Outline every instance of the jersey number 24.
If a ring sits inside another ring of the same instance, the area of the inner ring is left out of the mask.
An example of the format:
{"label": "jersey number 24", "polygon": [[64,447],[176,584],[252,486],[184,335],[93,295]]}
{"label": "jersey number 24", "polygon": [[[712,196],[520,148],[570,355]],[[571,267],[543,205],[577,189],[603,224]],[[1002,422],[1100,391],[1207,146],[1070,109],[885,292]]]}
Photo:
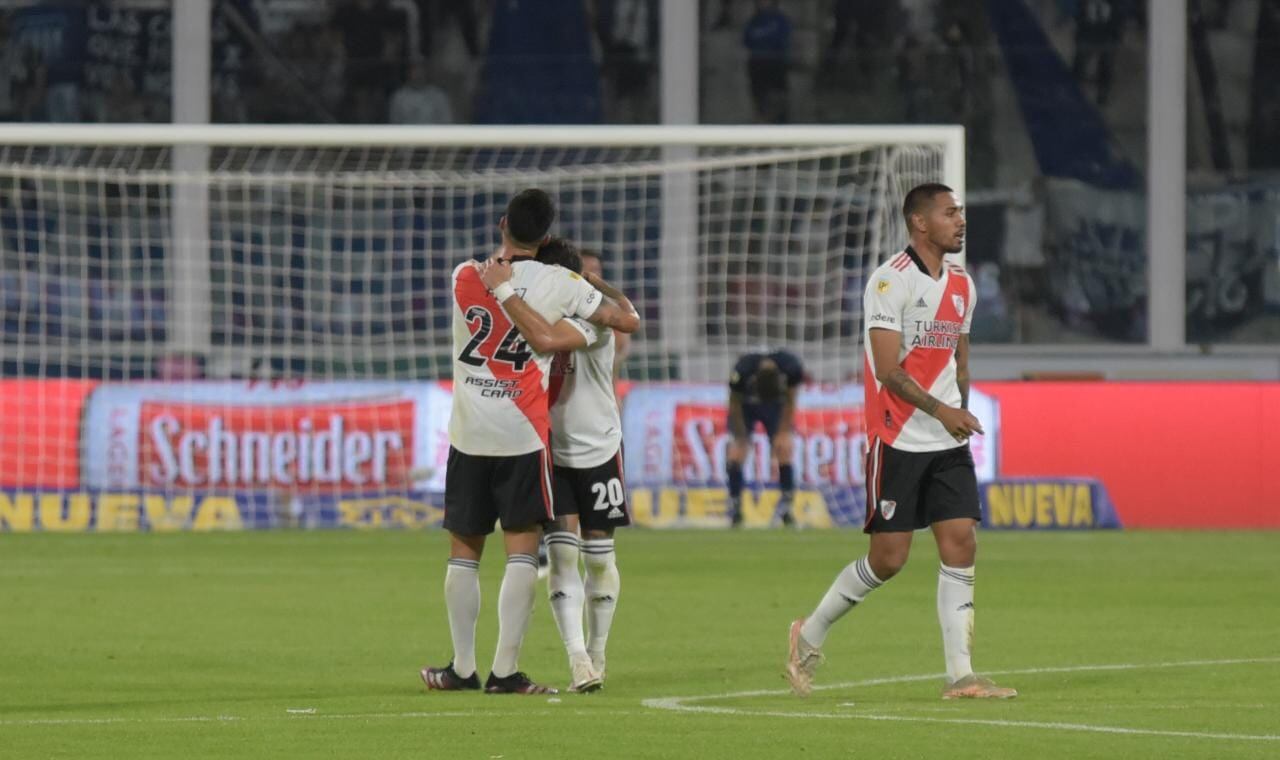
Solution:
{"label": "jersey number 24", "polygon": [[472,332],[472,337],[459,356],[459,360],[467,364],[478,367],[484,366],[490,359],[510,364],[516,372],[521,372],[532,357],[532,353],[516,327],[512,326],[490,356],[484,355],[479,351],[493,330],[493,318],[489,310],[481,306],[471,306],[464,315]]}

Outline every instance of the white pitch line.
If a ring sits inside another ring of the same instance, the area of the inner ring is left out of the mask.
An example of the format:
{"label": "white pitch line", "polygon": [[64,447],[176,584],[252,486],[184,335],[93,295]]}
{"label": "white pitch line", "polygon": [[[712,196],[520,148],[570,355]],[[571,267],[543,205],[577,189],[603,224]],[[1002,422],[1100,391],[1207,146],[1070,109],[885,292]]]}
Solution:
{"label": "white pitch line", "polygon": [[[1255,735],[1137,729],[1083,724],[967,719],[952,719],[874,714],[768,711],[745,710],[737,708],[692,705],[687,702],[789,694],[788,689],[746,691],[694,696],[644,699],[641,704],[647,708],[693,713],[792,718],[853,719],[889,721],[970,724],[1193,738],[1280,741],[1280,735]],[[0,719],[0,727],[175,723],[348,720],[377,720],[574,715],[587,716],[609,715],[626,716],[642,715],[645,711],[617,709],[605,710],[588,710],[567,705],[563,708],[531,710],[481,710],[419,711],[392,713],[331,713],[236,716],[231,715],[134,718],[125,717]],[[994,671],[992,675],[1008,675],[1130,670],[1268,663],[1280,662],[1280,657],[1073,666]],[[850,682],[816,686],[815,689],[835,689],[916,682],[941,679],[943,674],[919,674],[876,678]]]}
{"label": "white pitch line", "polygon": [[1280,741],[1280,735],[1267,734],[1258,735],[1132,728],[1058,722],[1017,721],[990,719],[959,719],[900,716],[873,714],[863,714],[851,717],[867,720],[967,724],[1007,727],[1040,728],[1047,729],[1130,735],[1146,735],[1167,737],[1229,740]]}
{"label": "white pitch line", "polygon": [[[1257,735],[1132,728],[1072,723],[1002,720],[871,714],[758,710],[687,704],[698,701],[786,695],[791,692],[787,689],[731,692],[719,694],[647,699],[642,701],[643,707],[689,713],[793,718],[850,719],[885,721],[963,724],[1078,731],[1099,733],[1227,740],[1280,741],[1280,735],[1267,734]],[[1280,662],[1280,657],[1202,660],[1150,663],[1126,663],[1017,669],[991,672],[992,675],[1016,675],[1157,669],[1271,663]],[[815,689],[841,689],[942,679],[944,674],[917,674],[815,686]]]}

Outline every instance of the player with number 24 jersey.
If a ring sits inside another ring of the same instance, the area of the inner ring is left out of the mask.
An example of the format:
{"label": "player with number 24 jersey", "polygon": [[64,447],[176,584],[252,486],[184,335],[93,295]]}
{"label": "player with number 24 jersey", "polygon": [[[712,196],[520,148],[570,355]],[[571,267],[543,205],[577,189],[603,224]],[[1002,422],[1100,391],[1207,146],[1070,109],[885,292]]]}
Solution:
{"label": "player with number 24 jersey", "polygon": [[[450,444],[459,451],[475,456],[510,456],[530,453],[548,447],[550,429],[548,387],[553,355],[533,353],[486,286],[471,261],[458,265],[453,274],[455,308],[453,316],[453,342],[459,349],[453,358],[454,400],[449,429]],[[522,298],[551,324],[565,317],[590,318],[602,301],[601,294],[580,276],[560,267],[548,266],[529,258],[513,260],[511,285]]]}

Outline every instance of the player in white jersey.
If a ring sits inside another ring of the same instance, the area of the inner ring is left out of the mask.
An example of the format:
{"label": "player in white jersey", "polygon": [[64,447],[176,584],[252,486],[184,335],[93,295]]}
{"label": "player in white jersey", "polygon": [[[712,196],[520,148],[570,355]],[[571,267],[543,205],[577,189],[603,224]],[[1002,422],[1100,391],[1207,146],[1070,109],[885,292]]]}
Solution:
{"label": "player in white jersey", "polygon": [[[602,261],[598,253],[584,249],[575,249],[567,240],[553,240],[539,249],[538,260],[547,263],[556,263],[578,271],[591,282],[604,281]],[[587,562],[589,582],[598,578],[615,574],[612,537],[590,539],[590,557]],[[630,349],[630,334],[612,329],[613,336],[612,348],[613,354],[612,375],[616,384]],[[546,578],[550,572],[550,555],[546,542],[552,537],[548,534],[539,548],[539,579]],[[580,270],[566,264],[572,260],[567,258],[562,262],[559,257],[576,250],[576,260],[582,261]],[[603,609],[609,594],[604,593],[597,598],[592,598],[592,610]],[[608,624],[592,625],[592,631],[603,631],[607,637]],[[603,662],[603,639],[599,639],[599,660]],[[553,452],[556,448],[554,442],[557,426],[553,424]],[[607,617],[613,617],[611,610]],[[613,609],[610,601],[609,610]]]}
{"label": "player in white jersey", "polygon": [[553,322],[569,315],[625,330],[635,330],[639,318],[604,300],[600,292],[570,271],[536,262],[533,258],[555,217],[551,198],[541,190],[525,190],[512,199],[500,224],[503,243],[490,262],[511,274],[508,280],[491,292],[482,281],[480,267],[472,261],[458,265],[453,274],[454,316],[453,405],[449,428],[451,446],[447,465],[444,526],[452,536],[445,591],[455,658],[447,667],[422,669],[421,674],[429,689],[450,690],[479,689],[473,641],[479,609],[478,567],[486,537],[500,521],[508,558],[498,602],[498,645],[485,690],[490,693],[547,693],[555,691],[535,683],[517,669],[519,652],[533,604],[537,570],[536,552],[543,524],[555,518],[551,471],[548,383],[551,355],[532,353],[502,306],[520,293],[521,304]]}
{"label": "player in white jersey", "polygon": [[948,672],[942,698],[1011,698],[1017,693],[973,673],[970,654],[973,634],[976,527],[981,518],[974,465],[968,445],[969,436],[983,433],[980,423],[967,409],[969,393],[969,330],[975,307],[975,285],[963,268],[944,259],[945,254],[962,251],[965,229],[963,206],[950,187],[932,182],[912,189],[904,199],[903,212],[910,235],[910,245],[871,273],[864,296],[866,417],[868,434],[866,532],[870,534],[869,553],[843,569],[811,615],[791,623],[786,674],[795,694],[808,695],[829,627],[869,594],[900,571],[907,559],[914,530],[931,527],[941,558],[936,602]]}
{"label": "player in white jersey", "polygon": [[[621,454],[621,421],[614,389],[615,332],[571,317],[551,325],[532,309],[523,308],[513,298],[508,312],[533,349],[556,352],[551,383],[552,445],[555,462],[553,479],[558,515],[546,538],[550,556],[549,593],[551,606],[570,662],[572,692],[592,691],[603,684],[606,644],[620,588],[614,553],[613,530],[629,524]],[[539,249],[538,260],[574,271],[583,270],[583,257],[566,241],[553,239]],[[626,296],[592,273],[589,281],[631,313],[635,310]],[[506,273],[489,268],[483,273],[487,284],[497,287]],[[584,605],[591,625],[589,647],[583,629]],[[579,569],[579,556],[586,558],[587,578],[585,585]]]}

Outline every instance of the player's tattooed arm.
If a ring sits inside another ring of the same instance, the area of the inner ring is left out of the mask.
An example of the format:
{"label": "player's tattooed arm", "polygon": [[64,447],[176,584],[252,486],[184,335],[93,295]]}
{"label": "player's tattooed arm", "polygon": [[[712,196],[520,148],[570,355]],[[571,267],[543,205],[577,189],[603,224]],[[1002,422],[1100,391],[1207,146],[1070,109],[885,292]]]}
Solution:
{"label": "player's tattooed arm", "polygon": [[876,378],[895,395],[938,420],[950,435],[961,441],[966,441],[970,435],[983,432],[980,421],[965,409],[948,406],[922,388],[899,363],[898,355],[901,344],[901,334],[895,331],[874,327],[869,333]]}
{"label": "player's tattooed arm", "polygon": [[639,328],[640,320],[637,310],[624,293],[593,273],[583,275],[588,283],[601,292],[607,299],[592,317],[590,321],[600,325],[610,327],[623,333],[633,333]]}
{"label": "player's tattooed arm", "polygon": [[887,376],[880,378],[881,382],[895,395],[920,409],[933,417],[941,405],[940,400],[925,391],[900,365],[890,370]]}
{"label": "player's tattooed arm", "polygon": [[970,392],[970,376],[968,364],[969,344],[969,335],[961,334],[955,353],[957,385],[961,396],[961,408],[968,410]]}

